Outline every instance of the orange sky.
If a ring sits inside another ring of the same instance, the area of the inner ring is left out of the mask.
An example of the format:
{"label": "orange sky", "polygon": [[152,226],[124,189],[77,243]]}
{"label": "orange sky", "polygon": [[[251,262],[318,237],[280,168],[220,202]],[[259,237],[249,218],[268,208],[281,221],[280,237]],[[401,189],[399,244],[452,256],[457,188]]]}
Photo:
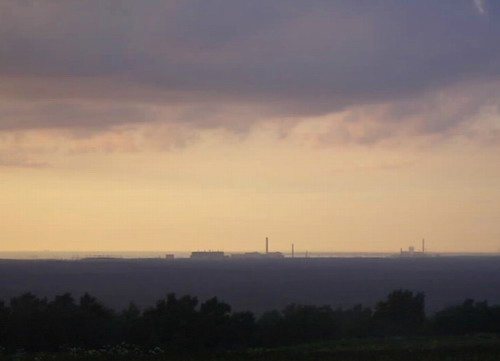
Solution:
{"label": "orange sky", "polygon": [[1,2],[0,11],[0,95],[0,251],[188,251],[200,248],[239,251],[260,250],[265,236],[271,237],[273,250],[288,251],[293,242],[297,251],[366,251],[395,252],[426,238],[429,251],[475,251],[496,252],[500,250],[500,71],[500,3],[493,1],[345,2],[278,0],[272,2],[172,0],[142,3],[130,0],[89,2],[40,0],[35,2]]}
{"label": "orange sky", "polygon": [[[260,248],[264,236],[271,236],[275,249],[285,251],[295,242],[297,250],[324,251],[393,251],[411,244],[418,244],[422,237],[427,238],[429,250],[438,251],[497,251],[500,247],[500,229],[497,217],[500,212],[500,202],[498,148],[472,144],[465,140],[451,140],[443,144],[325,146],[305,143],[302,139],[307,130],[303,127],[282,139],[271,129],[257,129],[242,138],[218,132],[204,132],[192,144],[168,150],[137,145],[138,150],[108,150],[99,143],[114,142],[112,133],[109,139],[67,139],[54,136],[61,150],[50,150],[51,135],[17,142],[42,149],[41,155],[31,154],[30,161],[40,166],[5,166],[1,168],[0,193],[3,205],[0,209],[2,250],[45,250],[86,251],[223,249],[228,251],[253,250]],[[95,141],[94,150],[80,151],[74,149],[90,147]]]}

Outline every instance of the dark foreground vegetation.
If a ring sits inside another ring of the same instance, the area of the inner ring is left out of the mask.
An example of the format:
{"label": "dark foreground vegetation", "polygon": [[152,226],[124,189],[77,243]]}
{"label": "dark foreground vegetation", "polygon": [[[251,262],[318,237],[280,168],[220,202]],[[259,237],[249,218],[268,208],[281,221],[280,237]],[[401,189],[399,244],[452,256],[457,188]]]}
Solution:
{"label": "dark foreground vegetation", "polygon": [[175,353],[167,352],[158,348],[150,350],[139,351],[125,346],[119,346],[85,350],[75,348],[58,352],[48,352],[28,353],[20,351],[14,354],[0,354],[0,361],[160,361],[295,361],[311,361],[315,360],[330,361],[463,361],[499,361],[500,349],[500,337],[488,335],[478,336],[426,337],[378,338],[343,340],[268,349],[252,349],[233,351],[210,351],[186,353]]}
{"label": "dark foreground vegetation", "polygon": [[[486,303],[467,300],[460,305],[449,307],[430,317],[425,316],[425,299],[423,294],[399,289],[389,294],[386,299],[377,303],[373,309],[361,306],[344,309],[334,309],[329,306],[290,305],[280,311],[269,311],[257,317],[250,312],[232,312],[229,305],[214,298],[201,303],[195,297],[170,294],[150,308],[142,310],[132,304],[121,312],[115,312],[87,294],[76,300],[68,293],[49,300],[28,293],[11,299],[9,303],[0,302],[0,354],[10,357],[27,354],[50,355],[55,359],[60,355],[77,360],[86,357],[101,359],[136,357],[140,355],[141,359],[161,359],[166,355],[183,355],[195,358],[199,355],[216,355],[220,359],[304,359],[296,357],[308,355],[323,359],[357,360],[368,354],[378,354],[381,360],[404,359],[446,359],[444,355],[454,355],[456,360],[465,359],[457,356],[485,354],[481,360],[488,360],[487,355],[500,354],[500,340],[495,334],[500,335],[500,306],[491,306]],[[312,346],[294,347],[299,344]]]}

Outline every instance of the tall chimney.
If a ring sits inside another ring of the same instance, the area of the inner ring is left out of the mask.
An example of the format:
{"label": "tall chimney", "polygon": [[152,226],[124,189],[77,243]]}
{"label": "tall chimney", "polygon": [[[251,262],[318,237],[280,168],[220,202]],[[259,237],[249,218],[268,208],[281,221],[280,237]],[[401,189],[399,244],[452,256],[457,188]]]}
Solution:
{"label": "tall chimney", "polygon": [[292,258],[294,258],[294,245],[292,242]]}
{"label": "tall chimney", "polygon": [[422,239],[422,253],[426,252],[425,251],[425,239]]}
{"label": "tall chimney", "polygon": [[269,244],[268,237],[266,237],[266,254],[270,253],[269,252]]}

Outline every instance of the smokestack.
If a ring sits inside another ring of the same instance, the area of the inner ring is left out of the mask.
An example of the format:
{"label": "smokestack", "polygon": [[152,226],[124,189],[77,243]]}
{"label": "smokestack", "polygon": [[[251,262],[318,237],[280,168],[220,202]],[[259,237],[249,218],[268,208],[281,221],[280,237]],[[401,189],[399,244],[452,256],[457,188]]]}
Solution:
{"label": "smokestack", "polygon": [[269,244],[268,237],[266,237],[266,254],[270,253],[269,252]]}
{"label": "smokestack", "polygon": [[425,239],[422,239],[422,253],[426,252],[425,251]]}
{"label": "smokestack", "polygon": [[294,245],[292,242],[292,258],[294,258]]}

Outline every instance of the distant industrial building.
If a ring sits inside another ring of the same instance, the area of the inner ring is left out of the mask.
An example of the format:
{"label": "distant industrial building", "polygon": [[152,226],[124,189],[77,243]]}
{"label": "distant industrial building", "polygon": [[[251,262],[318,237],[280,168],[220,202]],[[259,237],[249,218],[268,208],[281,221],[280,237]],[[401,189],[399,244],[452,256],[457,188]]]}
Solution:
{"label": "distant industrial building", "polygon": [[269,241],[268,237],[266,237],[265,244],[265,253],[255,252],[238,253],[234,254],[231,255],[231,258],[236,259],[278,259],[286,257],[280,252],[269,252]]}
{"label": "distant industrial building", "polygon": [[257,252],[236,253],[230,254],[230,256],[221,251],[196,251],[192,252],[190,258],[200,260],[221,260],[229,258],[236,259],[278,259],[285,258],[284,254],[280,252],[269,252],[269,240],[266,236],[265,243],[265,253]]}
{"label": "distant industrial building", "polygon": [[280,252],[270,252],[266,253],[254,252],[248,252],[244,253],[239,253],[231,254],[231,258],[236,259],[275,259],[284,258],[284,255]]}
{"label": "distant industrial building", "polygon": [[166,254],[165,257],[165,259],[170,260],[171,260],[175,259],[175,255],[173,254]]}
{"label": "distant industrial building", "polygon": [[195,251],[193,252],[192,252],[190,257],[191,259],[204,260],[219,260],[228,258],[228,256],[226,256],[224,252],[220,251]]}
{"label": "distant industrial building", "polygon": [[415,249],[415,247],[413,246],[408,247],[408,250],[405,250],[401,249],[400,252],[399,256],[402,257],[423,257],[428,255],[425,252],[425,239],[422,239],[421,251]]}

